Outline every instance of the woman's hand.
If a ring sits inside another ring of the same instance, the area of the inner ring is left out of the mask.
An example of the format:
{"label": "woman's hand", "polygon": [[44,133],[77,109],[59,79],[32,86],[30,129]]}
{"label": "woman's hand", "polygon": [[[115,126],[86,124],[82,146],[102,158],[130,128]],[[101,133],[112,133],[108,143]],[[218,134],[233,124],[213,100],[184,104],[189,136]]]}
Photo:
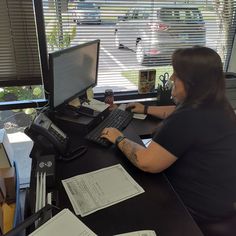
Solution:
{"label": "woman's hand", "polygon": [[139,113],[143,114],[144,112],[144,105],[140,103],[129,103],[128,105],[127,103],[126,109],[129,110],[134,113]]}
{"label": "woman's hand", "polygon": [[107,128],[103,129],[102,133],[101,134],[101,138],[104,138],[108,140],[112,143],[114,144],[118,136],[123,136],[123,133],[118,130],[119,129],[113,128],[109,127],[111,128]]}

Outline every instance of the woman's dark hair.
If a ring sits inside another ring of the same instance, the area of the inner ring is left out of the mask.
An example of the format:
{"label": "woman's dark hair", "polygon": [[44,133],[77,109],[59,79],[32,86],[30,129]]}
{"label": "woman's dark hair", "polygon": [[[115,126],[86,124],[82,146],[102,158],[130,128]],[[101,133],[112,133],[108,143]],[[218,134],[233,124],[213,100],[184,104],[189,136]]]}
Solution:
{"label": "woman's dark hair", "polygon": [[198,105],[204,103],[219,102],[225,99],[225,82],[224,78],[223,67],[220,56],[213,50],[209,48],[203,47],[192,47],[194,48],[177,49],[173,54],[172,59],[172,63],[174,71],[179,79],[183,81],[187,94],[186,103],[194,105]]}
{"label": "woman's dark hair", "polygon": [[225,94],[225,78],[223,70],[223,65],[220,56],[212,49],[205,47],[196,46],[192,48],[177,49],[172,56],[172,63],[174,71],[176,75],[184,84],[186,90],[187,96],[183,104],[184,105],[190,105],[194,107],[201,105],[223,105],[228,111],[233,112],[233,110],[228,101]]}

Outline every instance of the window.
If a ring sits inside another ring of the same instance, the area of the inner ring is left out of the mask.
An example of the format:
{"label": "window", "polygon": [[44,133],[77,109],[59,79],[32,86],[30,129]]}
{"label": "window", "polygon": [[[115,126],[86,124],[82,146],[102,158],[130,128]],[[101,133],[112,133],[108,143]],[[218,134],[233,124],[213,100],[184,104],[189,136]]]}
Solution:
{"label": "window", "polygon": [[41,86],[42,84],[42,78],[37,35],[35,21],[34,9],[32,0],[3,0],[0,4],[0,52],[0,102],[16,101],[38,99],[44,98],[44,93]]}
{"label": "window", "polygon": [[88,9],[79,8],[82,1],[75,0],[65,1],[49,1],[43,0],[48,51],[53,51],[95,39],[101,39],[101,43],[98,84],[94,92],[104,92],[105,89],[110,88],[117,92],[123,91],[125,92],[137,90],[139,69],[157,69],[157,78],[166,71],[171,73],[171,54],[176,48],[183,47],[190,47],[194,45],[199,45],[211,47],[220,54],[226,69],[232,46],[232,42],[235,31],[235,1],[165,1],[161,2],[155,1],[142,1],[109,0],[84,1],[95,4]]}
{"label": "window", "polygon": [[[42,80],[40,58],[38,39],[36,28],[35,15],[34,8],[32,0],[2,0],[0,3],[0,66],[0,128],[5,128],[9,132],[23,131],[22,127],[28,125],[33,115],[33,110],[26,107],[39,107],[38,100],[44,100],[44,93],[42,85]],[[13,104],[19,108],[17,110],[13,110]],[[30,104],[26,101],[30,101],[35,100]]]}
{"label": "window", "polygon": [[40,62],[39,55],[35,22],[32,0],[21,0],[17,1],[3,0],[0,6],[0,29],[1,33],[0,38],[0,48],[1,52],[0,57],[0,78],[1,86],[12,86],[31,85],[42,84]]}

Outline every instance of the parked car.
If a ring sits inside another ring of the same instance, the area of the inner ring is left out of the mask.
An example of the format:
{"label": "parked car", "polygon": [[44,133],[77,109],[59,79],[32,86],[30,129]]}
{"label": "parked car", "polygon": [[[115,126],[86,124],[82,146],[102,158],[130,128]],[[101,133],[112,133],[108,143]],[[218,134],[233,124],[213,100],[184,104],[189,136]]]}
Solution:
{"label": "parked car", "polygon": [[127,47],[135,52],[138,63],[142,64],[155,63],[160,59],[168,64],[170,63],[171,55],[176,48],[183,47],[189,47],[195,45],[205,46],[206,42],[206,35],[205,24],[201,12],[197,7],[174,5],[175,6],[170,6],[143,8],[131,8],[125,15],[118,18],[118,21],[115,27],[115,44],[117,48]]}
{"label": "parked car", "polygon": [[76,4],[76,9],[73,10],[73,20],[79,24],[100,24],[101,22],[100,12],[100,8],[96,3],[92,2],[86,2],[82,1],[84,2],[78,2],[77,6]]}

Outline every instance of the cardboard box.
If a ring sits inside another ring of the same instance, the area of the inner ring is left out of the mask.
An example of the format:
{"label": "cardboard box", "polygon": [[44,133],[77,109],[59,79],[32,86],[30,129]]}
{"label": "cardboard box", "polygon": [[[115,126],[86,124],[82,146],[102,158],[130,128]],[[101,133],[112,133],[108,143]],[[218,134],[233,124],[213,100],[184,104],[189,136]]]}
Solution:
{"label": "cardboard box", "polygon": [[14,216],[16,207],[15,203],[8,205],[7,203],[3,203],[0,207],[0,227],[3,234],[4,234],[13,229],[14,220]]}
{"label": "cardboard box", "polygon": [[4,180],[2,176],[0,176],[0,204],[4,202],[6,198],[6,189]]}
{"label": "cardboard box", "polygon": [[0,204],[0,235],[4,234],[3,233],[3,217],[2,204]]}
{"label": "cardboard box", "polygon": [[13,167],[9,168],[1,168],[0,171],[0,175],[4,180],[6,191],[6,201],[7,203],[11,203],[16,201],[16,183],[15,172],[15,168]]}

